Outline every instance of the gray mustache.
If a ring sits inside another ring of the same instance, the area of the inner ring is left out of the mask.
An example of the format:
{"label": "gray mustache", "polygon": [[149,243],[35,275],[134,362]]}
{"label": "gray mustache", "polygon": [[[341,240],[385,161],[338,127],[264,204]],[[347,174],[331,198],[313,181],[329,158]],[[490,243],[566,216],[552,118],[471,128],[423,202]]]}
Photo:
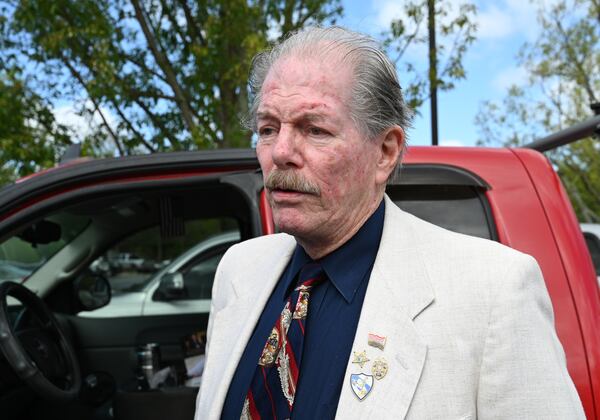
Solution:
{"label": "gray mustache", "polygon": [[267,177],[265,181],[265,186],[271,190],[276,189],[291,190],[320,196],[320,191],[319,187],[296,172],[287,170],[285,171],[273,170]]}

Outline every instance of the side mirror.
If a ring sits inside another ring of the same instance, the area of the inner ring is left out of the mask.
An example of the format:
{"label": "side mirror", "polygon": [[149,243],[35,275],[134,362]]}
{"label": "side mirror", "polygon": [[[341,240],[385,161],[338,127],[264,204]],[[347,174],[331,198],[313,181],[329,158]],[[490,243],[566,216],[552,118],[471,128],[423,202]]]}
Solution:
{"label": "side mirror", "polygon": [[75,280],[74,287],[74,291],[77,299],[83,310],[89,311],[97,309],[107,305],[110,301],[111,297],[111,288],[107,279],[103,276],[87,270]]}
{"label": "side mirror", "polygon": [[162,276],[158,287],[153,297],[154,300],[161,301],[167,301],[187,298],[188,296],[187,288],[185,287],[183,275],[179,271],[174,273],[167,273]]}

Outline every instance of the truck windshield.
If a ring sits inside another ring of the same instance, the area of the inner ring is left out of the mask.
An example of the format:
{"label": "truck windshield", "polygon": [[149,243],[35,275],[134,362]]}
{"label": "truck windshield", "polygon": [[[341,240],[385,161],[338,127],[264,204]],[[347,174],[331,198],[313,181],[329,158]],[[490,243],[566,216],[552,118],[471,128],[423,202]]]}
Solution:
{"label": "truck windshield", "polygon": [[7,239],[0,244],[0,283],[6,281],[13,281],[21,283],[31,274],[40,267],[50,258],[74,239],[89,224],[89,218],[58,213],[47,218],[34,222]]}

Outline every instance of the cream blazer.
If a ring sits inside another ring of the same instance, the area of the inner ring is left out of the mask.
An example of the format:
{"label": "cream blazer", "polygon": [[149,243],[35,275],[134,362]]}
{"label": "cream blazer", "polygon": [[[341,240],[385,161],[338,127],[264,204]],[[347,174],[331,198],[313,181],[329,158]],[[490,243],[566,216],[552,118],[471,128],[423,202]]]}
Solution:
{"label": "cream blazer", "polygon": [[[335,419],[584,419],[583,407],[566,368],[564,352],[555,332],[551,302],[538,266],[533,258],[495,242],[450,232],[403,212],[386,195],[384,226],[380,246],[371,275],[352,348],[353,353],[365,351],[370,361],[361,366],[349,358]],[[195,419],[219,419],[232,376],[266,302],[290,259],[297,242],[285,233],[252,239],[232,247],[223,258],[216,272],[209,325],[206,365],[197,402]],[[384,360],[388,367],[387,374],[380,380],[375,379],[370,393],[361,401],[353,392],[350,379],[351,374],[370,374],[375,359]],[[383,350],[368,344],[369,333],[387,337]]]}

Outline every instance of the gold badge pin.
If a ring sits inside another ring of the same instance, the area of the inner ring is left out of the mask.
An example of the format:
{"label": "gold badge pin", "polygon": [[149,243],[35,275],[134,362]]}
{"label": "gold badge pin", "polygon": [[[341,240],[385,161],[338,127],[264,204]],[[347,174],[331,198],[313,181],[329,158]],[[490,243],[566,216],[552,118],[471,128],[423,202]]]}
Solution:
{"label": "gold badge pin", "polygon": [[386,375],[388,371],[388,364],[386,360],[382,357],[375,360],[372,365],[372,373],[375,378],[375,379],[379,380],[383,379]]}
{"label": "gold badge pin", "polygon": [[352,362],[352,363],[357,364],[363,369],[364,365],[371,360],[367,358],[366,351],[361,351],[363,352],[353,352],[354,354],[354,358]]}

